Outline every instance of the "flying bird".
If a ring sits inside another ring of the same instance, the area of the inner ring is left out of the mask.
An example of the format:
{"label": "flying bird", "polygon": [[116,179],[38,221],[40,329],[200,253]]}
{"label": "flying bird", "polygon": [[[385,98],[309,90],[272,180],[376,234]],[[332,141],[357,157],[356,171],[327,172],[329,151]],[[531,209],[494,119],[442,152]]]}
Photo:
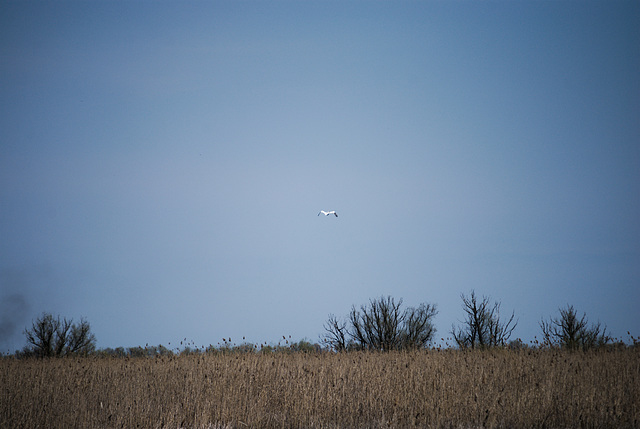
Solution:
{"label": "flying bird", "polygon": [[320,214],[324,214],[325,216],[334,215],[335,217],[339,217],[338,216],[335,210],[333,211],[329,211],[327,212],[323,210],[322,210],[318,213],[318,217]]}

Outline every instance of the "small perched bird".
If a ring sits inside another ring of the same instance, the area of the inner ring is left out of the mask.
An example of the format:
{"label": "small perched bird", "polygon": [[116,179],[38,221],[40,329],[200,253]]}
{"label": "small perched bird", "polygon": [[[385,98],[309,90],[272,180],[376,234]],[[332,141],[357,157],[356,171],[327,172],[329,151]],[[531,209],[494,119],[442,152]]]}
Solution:
{"label": "small perched bird", "polygon": [[322,210],[318,213],[318,217],[320,214],[324,214],[325,216],[334,215],[335,217],[339,217],[338,216],[336,212],[337,211],[331,211],[327,212],[323,210]]}

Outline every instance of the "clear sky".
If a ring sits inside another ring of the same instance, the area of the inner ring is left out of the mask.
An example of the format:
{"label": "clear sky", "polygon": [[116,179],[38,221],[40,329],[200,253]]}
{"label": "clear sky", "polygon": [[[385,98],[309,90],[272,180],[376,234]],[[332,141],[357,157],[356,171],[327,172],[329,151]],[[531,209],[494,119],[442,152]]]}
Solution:
{"label": "clear sky", "polygon": [[[42,312],[89,321],[101,347],[177,344],[184,337],[198,345],[216,344],[225,339],[275,343],[284,336],[316,342],[330,313],[340,316],[375,297],[390,295],[408,304],[437,303],[437,338],[445,337],[463,316],[460,294],[472,291],[501,302],[504,316],[514,311],[519,323],[513,335],[527,342],[540,334],[538,323],[568,304],[607,326],[615,337],[640,334],[640,2],[315,1],[57,2],[0,1],[0,350],[13,352],[26,344],[22,331]],[[337,210],[339,218],[316,216],[320,210]]]}

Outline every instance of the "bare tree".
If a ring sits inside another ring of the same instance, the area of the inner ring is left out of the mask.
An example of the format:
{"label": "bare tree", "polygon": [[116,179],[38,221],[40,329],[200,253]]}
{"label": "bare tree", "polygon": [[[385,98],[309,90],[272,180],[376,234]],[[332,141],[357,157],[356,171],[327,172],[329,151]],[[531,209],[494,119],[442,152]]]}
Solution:
{"label": "bare tree", "polygon": [[379,300],[370,300],[369,307],[362,305],[359,311],[353,305],[350,315],[350,319],[353,330],[353,336],[355,341],[363,348],[379,350],[391,350],[400,348],[401,335],[399,326],[402,321],[401,316],[400,308],[402,301],[395,303],[393,298],[389,296],[386,299],[381,297]]}
{"label": "bare tree", "polygon": [[22,353],[27,356],[48,357],[57,357],[75,354],[85,354],[94,351],[96,341],[95,337],[91,332],[89,323],[82,318],[78,325],[72,323],[72,320],[62,319],[59,316],[55,318],[50,313],[44,313],[32,323],[32,328],[24,331],[26,337],[27,343]]}
{"label": "bare tree", "polygon": [[391,296],[371,300],[368,306],[362,305],[359,310],[353,305],[347,321],[339,321],[332,315],[325,325],[326,332],[323,342],[335,350],[356,349],[389,351],[393,350],[426,347],[435,333],[435,328],[432,321],[437,313],[436,306],[431,304],[422,304],[416,308],[401,309],[402,299],[397,302]]}
{"label": "bare tree", "polygon": [[599,347],[608,343],[610,339],[606,334],[606,327],[602,328],[599,322],[589,327],[585,312],[581,318],[578,318],[577,312],[572,305],[567,305],[567,308],[559,308],[560,318],[550,318],[548,322],[543,320],[539,323],[543,334],[544,343],[549,346],[555,346],[570,349],[586,349]]}
{"label": "bare tree", "polygon": [[463,302],[463,308],[466,314],[466,318],[462,326],[457,328],[454,325],[451,332],[456,343],[460,348],[486,348],[505,345],[517,325],[517,321],[514,322],[514,312],[506,322],[500,320],[500,303],[496,302],[492,304],[488,297],[483,297],[480,302],[472,289],[470,296],[461,295]]}
{"label": "bare tree", "polygon": [[337,351],[344,351],[347,347],[347,337],[348,333],[346,323],[347,322],[338,320],[334,315],[330,315],[328,320],[324,326],[326,333],[322,340],[323,343],[329,347]]}
{"label": "bare tree", "polygon": [[432,322],[437,313],[436,306],[422,303],[417,308],[409,307],[404,314],[404,326],[402,334],[402,343],[405,348],[423,348],[431,341],[436,331],[435,327]]}

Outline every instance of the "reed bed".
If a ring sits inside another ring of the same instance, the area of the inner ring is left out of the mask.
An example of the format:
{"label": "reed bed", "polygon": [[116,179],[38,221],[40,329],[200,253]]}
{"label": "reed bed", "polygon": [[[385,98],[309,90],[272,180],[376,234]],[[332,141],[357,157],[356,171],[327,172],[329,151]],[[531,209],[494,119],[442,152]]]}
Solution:
{"label": "reed bed", "polygon": [[398,428],[413,427],[436,428],[489,428],[540,427],[563,428],[640,427],[640,351],[629,348],[615,351],[569,352],[554,350],[499,350],[477,351],[440,350],[380,353],[365,352],[333,353],[224,353],[150,358],[0,359],[0,428],[305,428]]}

